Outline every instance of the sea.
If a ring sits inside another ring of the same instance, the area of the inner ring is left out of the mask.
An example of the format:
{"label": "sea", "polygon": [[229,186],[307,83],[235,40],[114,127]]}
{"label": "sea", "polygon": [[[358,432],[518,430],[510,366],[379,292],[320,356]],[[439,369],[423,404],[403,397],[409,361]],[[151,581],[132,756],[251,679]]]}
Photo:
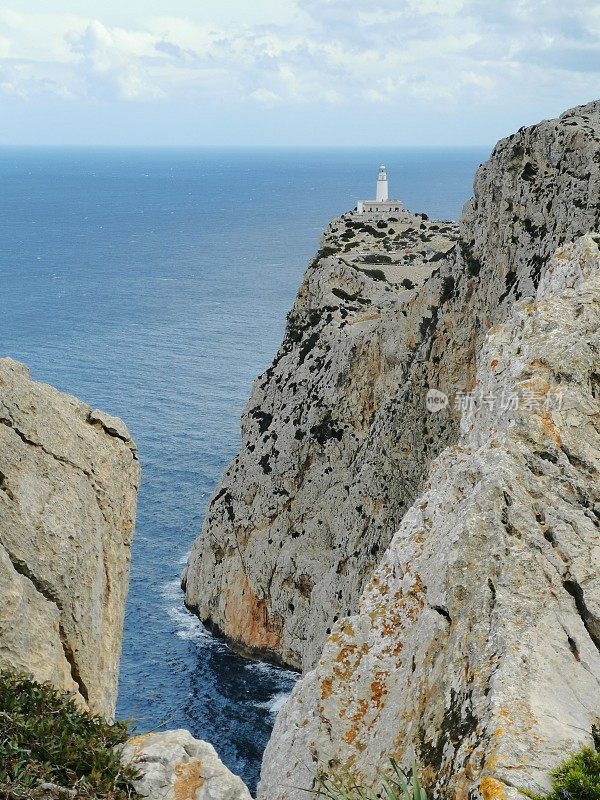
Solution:
{"label": "sea", "polygon": [[474,171],[489,154],[487,148],[323,149],[28,149],[0,148],[0,353],[26,363],[33,376],[125,420],[139,448],[142,474],[121,667],[118,715],[139,732],[183,727],[214,745],[224,762],[255,790],[262,755],[277,711],[296,682],[296,673],[236,656],[186,611],[178,582],[193,540],[199,533],[207,502],[240,442],[240,417],[254,378],[269,365],[281,340],[287,312],[328,220],[354,207],[358,199],[373,197],[379,164],[387,166],[391,193],[410,209],[443,219],[457,219],[471,194]]}

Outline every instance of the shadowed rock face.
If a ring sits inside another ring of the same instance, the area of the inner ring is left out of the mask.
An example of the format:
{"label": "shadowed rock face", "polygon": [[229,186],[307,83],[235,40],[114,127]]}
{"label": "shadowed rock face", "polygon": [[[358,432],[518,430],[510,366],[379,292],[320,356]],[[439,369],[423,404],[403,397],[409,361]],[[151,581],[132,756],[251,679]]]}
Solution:
{"label": "shadowed rock face", "polygon": [[482,344],[474,387],[476,401],[463,414],[459,441],[433,461],[423,492],[405,516],[382,561],[363,592],[358,613],[333,628],[316,669],[300,681],[278,717],[264,760],[259,796],[263,800],[302,798],[317,768],[349,768],[368,785],[392,756],[406,764],[415,752],[425,781],[436,798],[518,798],[520,788],[541,793],[549,788],[549,772],[571,752],[593,742],[592,728],[600,718],[600,480],[600,237],[588,236],[558,250],[539,283],[535,300],[514,305],[505,323],[494,327]]}
{"label": "shadowed rock face", "polygon": [[[490,326],[506,319],[515,300],[533,297],[550,256],[559,245],[600,226],[600,103],[591,103],[502,140],[475,177],[474,197],[464,209],[458,245],[455,227],[405,215],[378,225],[351,214],[334,221],[325,234],[322,249],[309,267],[289,318],[285,338],[272,366],[256,382],[242,421],[242,449],[227,470],[211,501],[203,531],[192,552],[184,578],[187,603],[209,624],[242,648],[306,669],[314,666],[332,626],[355,612],[359,596],[406,511],[422,489],[431,460],[459,437],[459,414],[452,401],[458,391],[471,388],[475,379],[475,357]],[[430,386],[451,396],[449,411],[436,414],[426,412],[425,396]]]}
{"label": "shadowed rock face", "polygon": [[134,446],[123,423],[45,385],[33,382],[25,367],[9,359],[0,359],[0,667],[12,667],[74,693],[91,711],[110,717],[114,714],[125,605],[128,587],[131,539],[133,535],[139,469]]}

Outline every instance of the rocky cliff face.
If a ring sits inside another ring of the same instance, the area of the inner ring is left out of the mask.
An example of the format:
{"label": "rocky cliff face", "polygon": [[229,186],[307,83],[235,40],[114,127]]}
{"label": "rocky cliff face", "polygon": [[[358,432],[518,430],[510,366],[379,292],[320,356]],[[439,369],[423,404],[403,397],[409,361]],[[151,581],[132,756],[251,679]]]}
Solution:
{"label": "rocky cliff face", "polygon": [[371,571],[419,484],[420,432],[398,439],[398,414],[388,417],[416,343],[415,330],[423,317],[412,310],[417,294],[455,246],[457,227],[450,223],[434,223],[409,213],[380,224],[363,222],[359,216],[351,213],[333,222],[323,237],[322,249],[308,269],[288,321],[285,339],[270,369],[256,381],[242,423],[242,450],[228,469],[210,505],[203,533],[192,551],[185,581],[187,603],[206,621],[239,645],[296,666],[310,667],[318,657],[326,633],[337,619],[353,611],[367,573]]}
{"label": "rocky cliff face", "polygon": [[37,681],[48,681],[75,694],[91,711],[110,717],[114,713],[123,623],[139,473],[135,448],[123,423],[31,379],[25,367],[9,359],[0,359],[0,664],[30,673]]}
{"label": "rocky cliff face", "polygon": [[[420,492],[431,460],[458,438],[460,415],[453,402],[458,392],[473,388],[476,355],[490,326],[507,318],[515,300],[534,296],[551,254],[559,245],[600,226],[600,103],[592,103],[503,139],[476,175],[473,200],[464,208],[459,237],[455,226],[409,215],[371,224],[351,213],[335,221],[325,234],[321,251],[309,268],[289,318],[285,339],[270,369],[256,381],[242,422],[243,444],[211,501],[203,531],[192,552],[184,578],[187,602],[203,620],[242,647],[308,670],[315,665],[332,627],[355,612],[360,594],[405,513]],[[429,414],[424,401],[429,387],[441,390],[451,398],[447,413]]]}
{"label": "rocky cliff face", "polygon": [[549,788],[548,772],[582,744],[592,744],[592,729],[600,718],[600,480],[600,237],[587,237],[559,249],[538,282],[535,300],[514,304],[504,324],[494,326],[482,344],[472,395],[465,398],[459,441],[434,460],[421,496],[412,505],[362,596],[358,614],[336,624],[326,643],[318,667],[301,680],[279,716],[265,756],[259,795],[263,800],[302,798],[316,770],[349,769],[368,785],[393,757],[408,763],[415,752],[424,780],[437,798],[521,798],[519,788],[539,792]]}

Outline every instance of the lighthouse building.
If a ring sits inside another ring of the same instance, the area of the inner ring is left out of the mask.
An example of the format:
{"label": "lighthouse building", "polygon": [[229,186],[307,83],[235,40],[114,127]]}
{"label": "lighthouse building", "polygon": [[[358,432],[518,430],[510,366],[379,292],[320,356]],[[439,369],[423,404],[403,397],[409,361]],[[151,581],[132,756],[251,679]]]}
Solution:
{"label": "lighthouse building", "polygon": [[357,205],[357,211],[359,214],[384,215],[395,212],[404,212],[403,204],[399,201],[389,199],[389,191],[387,174],[385,166],[381,166],[377,178],[375,200],[367,200],[359,201]]}

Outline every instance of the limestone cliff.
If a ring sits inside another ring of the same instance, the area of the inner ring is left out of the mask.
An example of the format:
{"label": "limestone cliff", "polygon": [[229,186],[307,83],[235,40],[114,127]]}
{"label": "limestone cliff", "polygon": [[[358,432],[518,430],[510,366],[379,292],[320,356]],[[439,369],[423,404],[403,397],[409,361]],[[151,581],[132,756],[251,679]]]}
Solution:
{"label": "limestone cliff", "polygon": [[[551,254],[561,244],[600,226],[600,103],[591,103],[502,140],[476,175],[473,198],[465,208],[458,233],[454,225],[402,214],[385,221],[370,222],[353,213],[334,221],[325,234],[321,251],[309,267],[289,318],[285,338],[272,366],[256,382],[242,422],[242,447],[211,500],[203,531],[192,552],[184,578],[187,604],[205,621],[240,646],[309,670],[317,662],[324,641],[335,624],[355,611],[360,594],[405,513],[421,490],[430,461],[459,436],[459,415],[452,402],[458,392],[473,386],[476,354],[490,325],[506,319],[515,300],[534,296]],[[445,392],[452,399],[447,413],[427,413],[425,398],[429,386]]]}
{"label": "limestone cliff", "polygon": [[599,237],[588,236],[558,250],[538,283],[536,300],[515,303],[504,323],[493,327],[483,343],[472,395],[466,396],[459,441],[434,460],[421,496],[413,503],[362,597],[358,614],[336,624],[326,643],[318,667],[301,680],[278,717],[264,760],[259,796],[263,800],[300,800],[316,769],[349,768],[368,785],[392,757],[409,764],[414,753],[434,798],[520,798],[519,788],[539,792],[549,788],[549,772],[571,752],[593,741],[592,730],[600,718],[600,281]]}
{"label": "limestone cliff", "polygon": [[94,712],[110,717],[114,714],[125,602],[128,588],[130,549],[133,534],[139,469],[134,446],[123,423],[45,385],[33,382],[25,367],[9,359],[0,359],[0,666],[18,669],[72,692]]}
{"label": "limestone cliff", "polygon": [[242,422],[242,451],[229,467],[210,505],[203,533],[192,551],[185,581],[187,604],[236,643],[296,666],[310,667],[318,657],[325,634],[337,618],[352,612],[366,574],[372,570],[420,482],[420,432],[398,438],[399,414],[392,411],[405,380],[406,363],[412,358],[419,326],[430,323],[414,305],[425,282],[444,263],[455,246],[457,227],[450,223],[434,223],[420,216],[404,214],[381,223],[365,223],[358,215],[348,214],[333,222],[325,233],[319,255],[309,267],[288,320],[285,338],[272,366],[256,382]]}

